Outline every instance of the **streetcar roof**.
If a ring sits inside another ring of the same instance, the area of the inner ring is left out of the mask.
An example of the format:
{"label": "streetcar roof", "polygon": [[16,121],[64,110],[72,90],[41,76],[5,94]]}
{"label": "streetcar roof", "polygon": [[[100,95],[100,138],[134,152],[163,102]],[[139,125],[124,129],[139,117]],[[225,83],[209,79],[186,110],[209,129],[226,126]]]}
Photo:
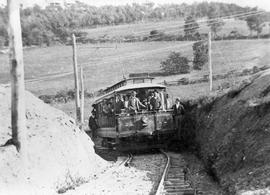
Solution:
{"label": "streetcar roof", "polygon": [[94,102],[94,104],[99,102],[106,98],[107,97],[109,98],[112,94],[122,92],[129,90],[141,89],[145,88],[150,89],[157,89],[157,88],[161,89],[165,89],[166,87],[164,85],[153,83],[140,83],[136,84],[129,84],[116,89],[117,90],[112,91],[101,96],[96,98]]}
{"label": "streetcar roof", "polygon": [[119,92],[129,90],[135,89],[148,88],[165,88],[165,86],[160,84],[150,83],[138,83],[136,84],[126,85],[119,88],[115,90],[115,92]]}

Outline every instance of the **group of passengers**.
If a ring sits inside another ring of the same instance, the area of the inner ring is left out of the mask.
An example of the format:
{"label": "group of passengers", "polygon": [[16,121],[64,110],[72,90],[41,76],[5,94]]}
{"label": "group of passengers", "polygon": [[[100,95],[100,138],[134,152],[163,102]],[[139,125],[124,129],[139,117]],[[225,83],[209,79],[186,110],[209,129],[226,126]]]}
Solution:
{"label": "group of passengers", "polygon": [[118,94],[116,96],[114,105],[112,101],[108,101],[106,104],[104,101],[103,109],[103,113],[107,115],[109,115],[113,113],[119,114],[125,111],[126,112],[133,114],[143,110],[152,111],[165,110],[169,108],[170,108],[170,104],[167,93],[165,97],[164,96],[164,91],[159,92],[156,90],[148,92],[148,96],[145,92],[141,92],[138,96],[136,91],[133,91],[129,94],[124,95]]}
{"label": "group of passengers", "polygon": [[[136,113],[144,110],[147,111],[155,111],[173,109],[173,119],[175,128],[180,127],[181,119],[184,114],[185,110],[183,106],[180,101],[180,97],[175,99],[175,104],[172,106],[171,102],[170,102],[168,94],[165,93],[165,90],[160,91],[154,90],[147,93],[140,93],[140,91],[138,96],[136,91],[132,91],[131,93],[127,94],[116,94],[115,100],[112,98],[108,100],[104,100],[101,104],[100,108],[102,112],[107,118],[108,122],[110,120],[114,121],[114,115],[123,113],[136,114]],[[98,108],[97,105],[93,105],[92,115],[89,120],[89,126],[93,131],[98,128],[97,121],[96,123],[97,116],[97,112]]]}

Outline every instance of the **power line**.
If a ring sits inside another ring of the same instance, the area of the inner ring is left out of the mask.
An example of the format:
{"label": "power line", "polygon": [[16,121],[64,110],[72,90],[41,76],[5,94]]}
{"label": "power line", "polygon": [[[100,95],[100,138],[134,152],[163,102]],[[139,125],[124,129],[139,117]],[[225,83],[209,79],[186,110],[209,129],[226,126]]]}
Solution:
{"label": "power line", "polygon": [[[228,19],[236,17],[236,16],[240,18],[243,17],[247,17],[256,15],[260,15],[265,13],[267,12],[261,11],[251,11],[253,12],[248,12],[236,15],[227,16],[225,17],[221,17],[213,18],[209,20],[202,20],[198,22],[191,22],[186,24],[192,25],[190,24],[194,24],[203,23],[198,26],[200,27],[194,26],[196,27],[185,28],[185,25],[180,26],[178,25],[173,26],[178,28],[176,30],[166,31],[167,35],[169,33],[174,33],[178,32],[178,34],[180,30],[184,29],[188,31],[190,30],[190,31],[195,29],[199,29],[199,28],[208,26],[210,25],[206,22],[212,21],[216,21],[210,23],[211,25],[214,24],[218,24],[222,21],[221,20],[225,19],[229,20]],[[148,33],[150,32],[148,31],[142,31],[139,33],[133,34],[133,36],[145,35],[144,34],[144,33]],[[152,41],[160,39],[159,35],[152,35],[158,37],[150,39],[150,41]],[[125,39],[125,42],[132,41],[134,41],[134,39]],[[173,27],[172,25],[171,27]],[[145,32],[143,33],[141,32]]]}
{"label": "power line", "polygon": [[[169,26],[165,27],[168,29],[169,28],[184,28],[185,25],[195,24],[195,23],[197,24],[209,22],[217,20],[229,19],[237,17],[236,18],[248,17],[249,16],[261,14],[266,13],[265,11],[248,11],[250,12],[245,12],[237,14],[224,16],[220,17],[213,18],[205,20],[201,20],[193,22],[185,23],[185,22],[180,23],[180,26],[179,24],[170,26],[168,27]],[[131,34],[134,36],[138,36],[147,33],[149,33],[149,30],[143,30],[145,31],[141,31]],[[155,30],[162,30],[165,28],[155,28]],[[151,27],[152,29],[154,28],[152,27]]]}
{"label": "power line", "polygon": [[[253,12],[249,12],[238,14],[222,17],[220,17],[209,19],[213,21],[215,20],[218,20],[226,18],[241,17],[246,17],[254,15],[257,15],[265,13],[264,11],[251,11]],[[52,76],[44,76],[43,78],[37,79],[32,79],[25,81],[28,82],[34,82],[47,80],[53,78],[57,78],[61,77],[68,76],[74,72],[68,72],[62,73],[64,72],[59,72]],[[171,49],[171,47],[166,47],[168,48],[160,48],[153,50],[145,52],[142,55],[141,53],[134,55],[123,56],[122,59],[138,57],[139,56],[144,55],[147,53],[151,53],[154,51],[163,51],[167,49]],[[179,32],[179,28],[180,29],[184,28],[184,26],[181,26],[177,25],[178,29],[178,30],[170,31],[168,32]],[[189,42],[188,44],[176,46],[179,48],[180,47],[187,47],[185,46],[195,43],[193,42]],[[110,58],[112,57],[107,57],[110,61],[103,61],[102,64],[112,63]],[[97,49],[102,48],[115,48],[113,47],[90,47],[93,48]],[[87,65],[92,62],[90,61],[90,62],[82,63],[79,65]],[[160,37],[155,37],[157,38],[152,38],[151,41],[160,39]],[[210,20],[202,20],[198,23],[202,23]],[[192,28],[187,28],[185,29],[190,30],[194,29],[194,27]],[[209,25],[207,24],[203,24],[199,27]],[[191,23],[188,24],[193,24],[197,23],[199,22],[195,22]],[[215,23],[219,23],[219,21],[215,22]],[[145,31],[143,32],[147,32],[149,31]],[[90,71],[86,71],[84,72],[88,72]],[[117,59],[120,60],[121,58]],[[130,39],[131,41],[133,40],[131,39]],[[172,47],[175,48],[175,46]],[[204,40],[199,40],[202,41]]]}
{"label": "power line", "polygon": [[[171,46],[169,46],[165,48],[160,48],[148,51],[141,53],[143,52],[136,54],[123,56],[119,58],[122,59],[131,59],[137,57],[143,56],[148,53],[152,53],[154,51],[160,51],[169,50],[173,48],[185,47],[189,45],[191,45],[195,42],[190,42],[183,45]],[[41,78],[36,79],[32,79],[26,80],[27,83],[40,82],[61,77],[69,76],[73,74],[73,71],[68,71],[64,73],[62,72],[57,73],[52,76],[53,75],[47,76],[41,76]],[[112,62],[112,59],[108,59],[108,60],[102,62],[101,64],[108,64]],[[80,63],[77,65],[81,65],[83,66],[88,65],[92,62],[90,61],[85,63]],[[114,61],[118,61],[120,59],[117,57],[119,59],[114,59]],[[90,72],[90,70],[86,70],[83,72]]]}
{"label": "power line", "polygon": [[[191,30],[189,31],[203,27],[210,26],[206,23],[209,21],[217,21],[210,24],[219,24],[220,22],[220,20],[224,19],[228,18],[226,19],[237,17],[248,17],[250,16],[263,14],[266,12],[262,11],[249,11],[251,12],[247,12],[239,14],[231,15],[223,17],[219,17],[213,18],[209,20],[202,20],[198,22],[194,21],[196,22],[187,23],[190,25],[191,24],[195,24],[202,23],[199,27],[195,27],[185,28],[185,25],[180,26],[178,25],[173,26],[178,28],[176,30],[166,31],[167,35],[169,33],[179,33],[179,30],[185,29],[186,30]],[[158,37],[154,38],[151,38],[150,41],[154,41],[159,39],[161,38],[157,36],[159,35],[155,35]],[[132,41],[134,41],[134,39],[125,39],[125,42]],[[143,33],[136,33],[138,34],[133,34],[133,36],[137,36]],[[149,33],[149,31],[140,31],[142,32]]]}

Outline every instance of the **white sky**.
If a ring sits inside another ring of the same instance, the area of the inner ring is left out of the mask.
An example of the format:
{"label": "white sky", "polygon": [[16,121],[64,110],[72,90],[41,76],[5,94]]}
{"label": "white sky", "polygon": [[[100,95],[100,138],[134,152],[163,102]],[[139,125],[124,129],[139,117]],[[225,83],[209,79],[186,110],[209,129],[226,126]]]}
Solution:
{"label": "white sky", "polygon": [[[190,4],[194,2],[198,2],[207,1],[205,0],[81,0],[81,1],[94,5],[100,5],[111,4],[115,5],[131,3],[136,2],[140,3],[149,2],[153,2],[157,4],[173,3],[180,4],[184,2]],[[233,3],[238,4],[242,6],[249,6],[253,7],[257,6],[266,10],[269,10],[270,12],[270,0],[214,0],[216,3],[217,2]],[[209,2],[213,1],[213,0],[207,0]]]}
{"label": "white sky", "polygon": [[[230,3],[234,3],[243,6],[248,6],[253,7],[257,6],[265,10],[270,11],[270,0],[79,0],[81,1],[91,5],[97,6],[106,5],[117,5],[130,4],[134,2],[141,3],[149,2],[153,2],[156,4],[173,3],[180,4],[184,2],[190,4],[194,2],[208,1],[209,2],[213,1],[218,2]],[[47,1],[45,0],[21,0],[25,5],[29,5],[36,4],[43,5]],[[6,0],[0,0],[1,3],[6,3]]]}

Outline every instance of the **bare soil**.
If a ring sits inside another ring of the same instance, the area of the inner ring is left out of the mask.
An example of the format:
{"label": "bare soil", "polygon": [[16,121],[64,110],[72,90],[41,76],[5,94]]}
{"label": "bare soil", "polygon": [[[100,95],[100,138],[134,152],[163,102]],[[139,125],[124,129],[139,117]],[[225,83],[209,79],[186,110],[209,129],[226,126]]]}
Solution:
{"label": "bare soil", "polygon": [[251,82],[220,97],[215,98],[210,102],[203,98],[195,104],[191,105],[192,109],[190,115],[189,122],[193,128],[189,128],[189,135],[198,151],[207,169],[211,174],[228,194],[269,194],[270,178],[270,125],[270,87],[269,83],[270,79],[270,72],[269,70],[258,76]]}
{"label": "bare soil", "polygon": [[[77,128],[74,120],[61,111],[54,108],[44,103],[29,92],[26,92],[26,142],[27,151],[23,160],[13,145],[0,147],[0,194],[43,194],[52,194],[81,184],[87,182],[92,179],[98,174],[109,168],[112,164],[105,161],[95,154],[92,141],[85,133]],[[0,86],[0,145],[4,145],[11,137],[11,129],[10,94],[10,88],[7,86]]]}
{"label": "bare soil", "polygon": [[195,188],[198,192],[202,192],[203,194],[212,195],[221,195],[225,194],[220,187],[217,182],[213,180],[213,179],[209,174],[202,161],[197,157],[194,154],[186,152],[187,153],[182,153],[182,157],[183,156],[187,166],[188,172],[187,170],[187,175],[188,179],[191,183],[192,187]]}
{"label": "bare soil", "polygon": [[72,194],[81,195],[86,195],[105,194],[103,195],[112,194],[146,194],[150,194],[154,192],[157,184],[162,173],[164,167],[159,165],[165,165],[165,159],[162,155],[158,154],[143,155],[135,156],[129,168],[120,163],[126,158],[124,157],[120,157],[113,167],[109,169],[105,172],[89,182],[65,193],[67,195],[74,195]]}

